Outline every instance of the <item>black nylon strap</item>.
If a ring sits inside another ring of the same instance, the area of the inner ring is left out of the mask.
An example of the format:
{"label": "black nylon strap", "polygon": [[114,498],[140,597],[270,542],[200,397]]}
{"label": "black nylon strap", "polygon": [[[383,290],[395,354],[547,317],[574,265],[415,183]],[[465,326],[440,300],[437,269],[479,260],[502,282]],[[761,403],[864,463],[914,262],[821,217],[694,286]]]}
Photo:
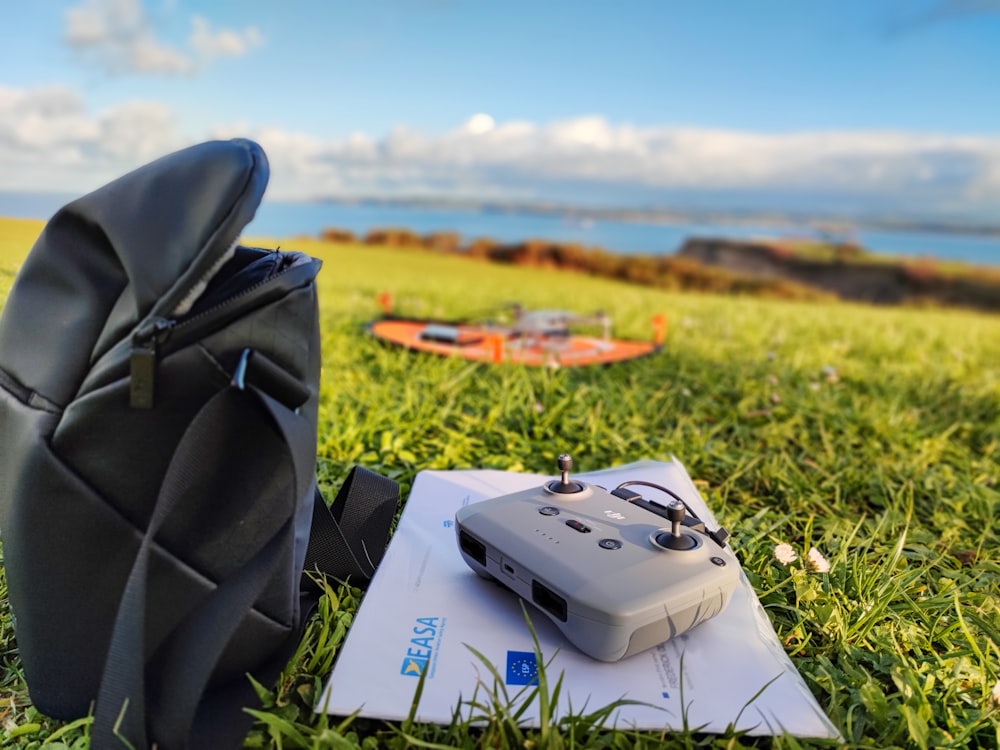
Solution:
{"label": "black nylon strap", "polygon": [[314,586],[308,574],[317,572],[341,580],[349,579],[352,584],[363,588],[367,586],[384,553],[391,525],[398,505],[399,487],[396,482],[360,466],[354,466],[329,509],[317,488],[314,499],[312,528],[304,567],[303,586],[308,589]]}
{"label": "black nylon strap", "polygon": [[[157,658],[157,664],[163,666],[157,685],[150,685],[149,702],[157,709],[148,719],[153,735],[162,748],[184,747],[196,715],[202,708],[201,700],[216,662],[242,620],[254,605],[266,584],[276,574],[280,561],[288,559],[294,536],[292,529],[295,502],[289,518],[258,554],[235,574],[223,581],[205,603],[180,625]],[[294,474],[295,499],[305,496],[311,483],[312,466],[304,466],[306,456],[311,455],[314,442],[311,431],[304,420],[256,388],[249,388],[250,392],[258,398],[279,430],[284,444],[289,447],[289,468]],[[228,711],[219,711],[210,719],[224,726],[228,722],[233,728],[230,732],[234,745],[246,733],[251,720],[241,711],[243,704],[233,704]],[[190,737],[191,747],[218,747],[217,739],[208,744],[195,737]],[[290,623],[289,636],[297,635],[294,623]],[[267,681],[273,678],[259,673],[257,678]]]}
{"label": "black nylon strap", "polygon": [[[312,480],[311,467],[302,467],[304,457],[313,455],[311,431],[306,421],[257,390],[226,388],[215,395],[195,417],[175,451],[122,597],[103,674],[92,729],[92,745],[97,748],[121,746],[113,728],[124,706],[125,710],[118,733],[139,750],[147,747],[145,645],[144,641],[148,570],[153,540],[164,521],[203,473],[219,470],[213,463],[220,425],[261,406],[280,433],[299,498],[307,491]],[[150,723],[167,736],[155,736],[160,749],[184,747],[198,704],[223,647],[269,580],[281,555],[281,545],[289,543],[288,527],[296,504],[289,501],[286,522],[263,546],[242,571],[220,583],[214,592],[171,635],[170,647],[179,660],[161,681],[156,720]]]}
{"label": "black nylon strap", "polygon": [[[159,749],[236,746],[252,722],[242,709],[253,697],[247,680],[205,692],[218,658],[288,552],[297,501],[314,489],[313,520],[302,580],[303,589],[317,590],[306,572],[317,572],[366,587],[383,555],[400,496],[397,483],[359,466],[352,469],[330,510],[315,487],[311,462],[315,452],[315,438],[306,420],[255,387],[248,385],[220,390],[194,418],[175,450],[121,599],[102,678],[91,734],[93,748],[121,747],[123,737],[137,750],[145,750],[151,738]],[[197,487],[199,477],[226,469],[218,454],[221,425],[246,422],[249,411],[258,414],[254,434],[266,429],[278,432],[271,440],[261,440],[261,450],[280,450],[288,469],[293,472],[295,496],[288,501],[288,514],[277,533],[265,541],[241,569],[221,582],[200,604],[191,609],[157,649],[155,660],[158,667],[147,675],[145,632],[149,566],[156,534],[172,511]],[[259,675],[264,681],[274,679],[301,633],[290,626],[286,649],[279,649]],[[189,736],[193,727],[200,728],[199,736]],[[121,713],[121,723],[116,736],[115,725]]]}

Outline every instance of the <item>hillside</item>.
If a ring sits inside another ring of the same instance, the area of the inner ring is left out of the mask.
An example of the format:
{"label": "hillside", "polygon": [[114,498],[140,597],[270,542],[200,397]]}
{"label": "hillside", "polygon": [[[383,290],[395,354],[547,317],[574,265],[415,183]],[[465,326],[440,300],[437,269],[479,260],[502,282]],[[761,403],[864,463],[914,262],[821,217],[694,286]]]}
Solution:
{"label": "hillside", "polygon": [[1000,269],[991,269],[946,265],[927,259],[907,261],[873,255],[852,247],[829,249],[826,253],[810,252],[786,245],[715,238],[694,238],[687,241],[678,252],[679,256],[699,263],[765,279],[781,279],[825,290],[843,299],[880,304],[931,304],[963,307],[1000,312]]}
{"label": "hillside", "polygon": [[855,245],[812,241],[689,238],[677,253],[660,255],[616,253],[597,247],[534,238],[514,243],[501,243],[482,237],[464,245],[456,232],[439,232],[423,235],[403,227],[374,228],[361,237],[348,230],[329,228],[322,233],[323,240],[348,244],[429,251],[439,254],[454,254],[502,265],[562,269],[653,288],[815,301],[837,299],[884,305],[959,307],[993,312],[1000,311],[1000,269],[974,266],[925,258],[899,258],[876,254]]}

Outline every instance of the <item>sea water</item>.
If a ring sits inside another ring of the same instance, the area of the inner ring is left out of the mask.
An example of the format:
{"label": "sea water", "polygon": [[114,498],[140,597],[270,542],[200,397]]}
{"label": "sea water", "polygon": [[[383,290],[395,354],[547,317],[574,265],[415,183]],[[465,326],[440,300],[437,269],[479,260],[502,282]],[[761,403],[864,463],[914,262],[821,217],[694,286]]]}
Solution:
{"label": "sea water", "polygon": [[421,234],[452,231],[459,234],[464,243],[480,237],[502,242],[517,242],[530,239],[542,239],[598,247],[615,253],[660,255],[674,253],[691,237],[721,237],[737,239],[766,238],[808,238],[855,243],[873,252],[911,257],[930,257],[982,265],[1000,265],[1000,235],[861,229],[834,235],[824,234],[807,225],[747,223],[676,223],[573,218],[556,215],[474,210],[421,208],[406,206],[330,203],[285,203],[265,201],[248,230],[250,234],[284,237],[300,234],[317,235],[325,228],[348,229],[360,237],[373,228],[405,228]]}
{"label": "sea water", "polygon": [[[346,229],[360,237],[375,228],[405,228],[420,234],[456,231],[464,243],[481,237],[504,243],[538,239],[577,244],[623,254],[672,254],[690,237],[718,237],[738,239],[773,238],[810,238],[855,243],[873,252],[908,257],[926,257],[1000,267],[1000,235],[858,228],[835,234],[824,234],[807,225],[730,222],[699,223],[635,221],[572,218],[560,215],[453,208],[432,208],[364,203],[311,202],[291,203],[265,199],[245,233],[252,236],[283,238],[299,236],[318,236],[326,228]],[[0,216],[46,219],[74,195],[0,193]]]}

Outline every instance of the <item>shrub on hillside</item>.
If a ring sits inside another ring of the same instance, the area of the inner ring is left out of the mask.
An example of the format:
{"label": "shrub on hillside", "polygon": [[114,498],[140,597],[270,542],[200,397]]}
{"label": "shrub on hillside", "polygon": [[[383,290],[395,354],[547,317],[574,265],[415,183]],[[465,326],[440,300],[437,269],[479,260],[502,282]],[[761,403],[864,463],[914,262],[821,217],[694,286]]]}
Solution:
{"label": "shrub on hillside", "polygon": [[497,247],[497,243],[492,238],[480,237],[471,241],[464,249],[464,254],[470,257],[490,260],[493,250]]}
{"label": "shrub on hillside", "polygon": [[833,246],[834,256],[835,260],[839,262],[847,262],[857,260],[861,258],[865,255],[865,250],[860,244],[851,242],[838,243]]}
{"label": "shrub on hillside", "polygon": [[924,257],[912,262],[903,263],[899,269],[904,279],[917,285],[925,285],[941,277],[938,264],[934,259]]}
{"label": "shrub on hillside", "polygon": [[357,242],[357,238],[354,232],[349,230],[338,228],[324,228],[320,235],[321,240],[329,242],[339,243],[352,244]]}
{"label": "shrub on hillside", "polygon": [[420,248],[425,245],[420,235],[408,229],[402,228],[375,228],[366,233],[363,242],[369,245],[378,245],[401,248]]}
{"label": "shrub on hillside", "polygon": [[422,237],[409,230],[394,228],[372,229],[364,238],[365,244],[430,250],[445,253],[461,253],[465,256],[502,264],[570,270],[639,285],[671,290],[686,290],[721,294],[730,293],[751,294],[790,299],[819,299],[831,297],[809,286],[785,280],[759,278],[674,255],[624,255],[612,253],[600,248],[586,248],[576,243],[562,243],[539,239],[531,239],[516,243],[498,243],[488,238],[476,238],[463,248],[458,234],[453,232],[435,232]]}
{"label": "shrub on hillside", "polygon": [[455,232],[434,232],[423,236],[423,246],[434,251],[444,253],[457,253],[461,248],[461,238],[459,234]]}

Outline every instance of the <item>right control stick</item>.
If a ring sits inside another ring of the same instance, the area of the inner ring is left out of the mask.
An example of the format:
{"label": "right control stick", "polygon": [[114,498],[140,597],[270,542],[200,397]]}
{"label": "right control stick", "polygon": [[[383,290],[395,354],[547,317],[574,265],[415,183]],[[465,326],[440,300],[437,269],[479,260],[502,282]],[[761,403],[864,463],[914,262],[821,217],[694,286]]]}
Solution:
{"label": "right control stick", "polygon": [[667,506],[667,518],[671,523],[671,532],[662,531],[655,536],[655,543],[662,548],[674,550],[690,550],[699,546],[697,539],[691,535],[683,533],[682,527],[686,512],[684,503],[675,500]]}

